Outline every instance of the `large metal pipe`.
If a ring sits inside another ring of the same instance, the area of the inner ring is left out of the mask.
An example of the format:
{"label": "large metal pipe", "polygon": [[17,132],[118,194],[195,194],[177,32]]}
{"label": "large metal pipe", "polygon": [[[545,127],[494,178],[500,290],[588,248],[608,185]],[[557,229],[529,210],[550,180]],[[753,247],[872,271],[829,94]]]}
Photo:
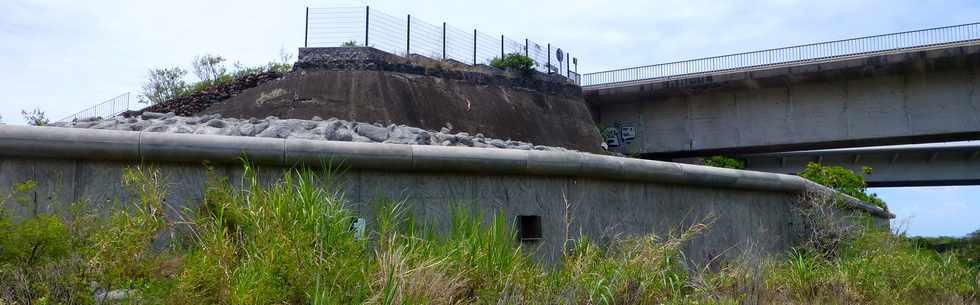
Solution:
{"label": "large metal pipe", "polygon": [[[577,152],[557,152],[418,145],[387,144],[308,140],[165,133],[26,126],[0,126],[0,155],[9,157],[184,162],[197,162],[208,161],[222,163],[238,162],[243,155],[256,164],[288,166],[321,166],[326,160],[356,169],[381,169],[397,171],[488,173],[523,175],[571,176],[593,178],[652,182],[762,191],[798,193],[808,191],[833,192],[826,188],[797,176],[600,155]],[[842,194],[849,206],[864,210],[881,217],[894,217],[887,212]]]}

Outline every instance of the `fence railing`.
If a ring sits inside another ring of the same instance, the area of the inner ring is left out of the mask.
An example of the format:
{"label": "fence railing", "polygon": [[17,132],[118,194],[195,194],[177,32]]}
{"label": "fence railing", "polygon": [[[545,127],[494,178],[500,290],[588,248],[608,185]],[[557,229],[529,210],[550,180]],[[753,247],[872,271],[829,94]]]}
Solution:
{"label": "fence railing", "polygon": [[304,47],[368,46],[403,56],[414,54],[436,59],[451,60],[466,64],[479,65],[487,65],[495,58],[501,58],[507,54],[516,53],[531,57],[535,62],[535,69],[545,73],[560,74],[578,85],[577,59],[559,48],[548,43],[538,43],[525,38],[517,39],[503,35],[486,34],[475,29],[471,31],[459,29],[445,23],[437,24],[429,23],[409,15],[402,17],[393,16],[367,7],[355,7],[307,8]]}
{"label": "fence railing", "polygon": [[94,117],[109,118],[129,110],[131,105],[130,100],[130,93],[127,92],[83,110],[58,120],[57,122],[70,122],[78,119]]}
{"label": "fence railing", "polygon": [[654,82],[703,74],[711,74],[772,67],[782,65],[834,60],[850,57],[871,55],[879,53],[886,53],[903,50],[951,45],[980,40],[980,23],[967,24],[840,40],[758,51],[652,65],[583,74],[581,84],[585,89],[595,89]]}

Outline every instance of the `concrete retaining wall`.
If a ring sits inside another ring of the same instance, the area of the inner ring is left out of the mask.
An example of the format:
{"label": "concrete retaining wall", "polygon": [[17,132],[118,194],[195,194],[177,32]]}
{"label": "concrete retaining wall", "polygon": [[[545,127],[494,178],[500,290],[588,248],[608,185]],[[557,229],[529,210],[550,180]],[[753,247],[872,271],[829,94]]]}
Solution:
{"label": "concrete retaining wall", "polygon": [[[550,259],[559,254],[566,230],[566,206],[571,205],[571,238],[580,233],[599,238],[620,234],[665,233],[712,216],[717,218],[711,230],[688,246],[688,256],[695,260],[740,253],[743,248],[767,253],[784,250],[796,243],[799,220],[793,211],[800,191],[813,190],[826,193],[827,189],[795,176],[576,153],[318,141],[17,126],[0,126],[0,190],[7,190],[15,183],[33,179],[39,183],[35,199],[43,209],[57,210],[67,202],[81,201],[109,205],[128,200],[120,184],[123,169],[141,162],[155,164],[166,177],[171,194],[167,201],[174,205],[195,206],[201,197],[206,176],[202,161],[207,160],[220,172],[236,180],[242,173],[238,158],[243,153],[260,168],[262,175],[272,181],[284,168],[296,165],[320,166],[324,160],[344,163],[350,169],[337,177],[346,187],[346,196],[363,215],[371,212],[368,203],[380,198],[403,200],[425,221],[434,224],[438,231],[447,229],[450,206],[465,203],[490,213],[501,211],[507,216],[541,215],[543,239],[529,245],[539,248],[542,257]],[[853,211],[864,211],[885,225],[891,214],[848,198]]]}

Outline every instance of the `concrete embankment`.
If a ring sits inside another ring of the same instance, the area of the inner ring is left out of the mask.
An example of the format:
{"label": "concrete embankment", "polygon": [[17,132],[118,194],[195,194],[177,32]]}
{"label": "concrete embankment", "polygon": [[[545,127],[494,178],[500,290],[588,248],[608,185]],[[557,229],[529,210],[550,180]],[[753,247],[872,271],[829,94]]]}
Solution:
{"label": "concrete embankment", "polygon": [[[365,216],[372,211],[368,203],[382,197],[405,202],[421,220],[434,225],[438,231],[447,229],[451,206],[465,203],[488,213],[500,212],[509,217],[536,220],[540,237],[527,242],[541,251],[542,257],[553,258],[560,253],[564,239],[582,234],[602,238],[619,234],[666,233],[708,218],[715,218],[711,229],[688,245],[687,256],[700,261],[720,255],[735,255],[749,249],[765,254],[785,250],[798,242],[801,221],[795,212],[801,192],[810,191],[829,192],[825,188],[795,176],[568,152],[363,143],[307,140],[17,126],[0,126],[0,190],[8,190],[13,184],[33,179],[38,182],[34,197],[41,209],[56,210],[69,202],[83,201],[94,205],[126,201],[129,195],[121,187],[122,169],[142,163],[155,165],[166,178],[169,191],[168,204],[193,207],[201,199],[206,178],[205,160],[234,183],[242,174],[239,158],[243,154],[260,167],[263,178],[274,181],[284,168],[300,165],[321,166],[324,161],[341,162],[348,169],[336,177],[345,187],[345,196]],[[890,213],[846,197],[851,212],[869,214],[877,223],[887,223]]]}

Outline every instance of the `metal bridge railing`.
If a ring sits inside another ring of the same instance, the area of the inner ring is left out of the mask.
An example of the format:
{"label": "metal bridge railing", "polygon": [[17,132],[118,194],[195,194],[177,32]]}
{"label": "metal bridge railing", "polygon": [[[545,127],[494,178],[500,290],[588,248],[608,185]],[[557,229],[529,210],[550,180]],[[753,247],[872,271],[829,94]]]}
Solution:
{"label": "metal bridge railing", "polygon": [[654,82],[703,74],[710,74],[748,70],[793,64],[832,60],[912,49],[951,45],[980,40],[980,23],[966,24],[840,40],[758,51],[652,65],[584,74],[581,83],[584,89],[597,89]]}
{"label": "metal bridge railing", "polygon": [[332,7],[328,8],[307,8],[304,47],[368,46],[403,56],[415,54],[435,59],[452,60],[467,64],[482,64],[487,65],[495,58],[501,58],[507,54],[516,53],[531,57],[535,62],[535,69],[542,72],[562,75],[578,85],[577,59],[549,43],[542,44],[526,39],[515,39],[501,35],[490,35],[474,29],[470,31],[456,28],[445,23],[439,24],[431,24],[408,15],[403,18],[394,16],[366,7]]}
{"label": "metal bridge railing", "polygon": [[61,119],[55,122],[70,122],[78,119],[94,117],[109,118],[117,115],[123,112],[130,110],[130,93],[128,92],[115,97],[73,114]]}

